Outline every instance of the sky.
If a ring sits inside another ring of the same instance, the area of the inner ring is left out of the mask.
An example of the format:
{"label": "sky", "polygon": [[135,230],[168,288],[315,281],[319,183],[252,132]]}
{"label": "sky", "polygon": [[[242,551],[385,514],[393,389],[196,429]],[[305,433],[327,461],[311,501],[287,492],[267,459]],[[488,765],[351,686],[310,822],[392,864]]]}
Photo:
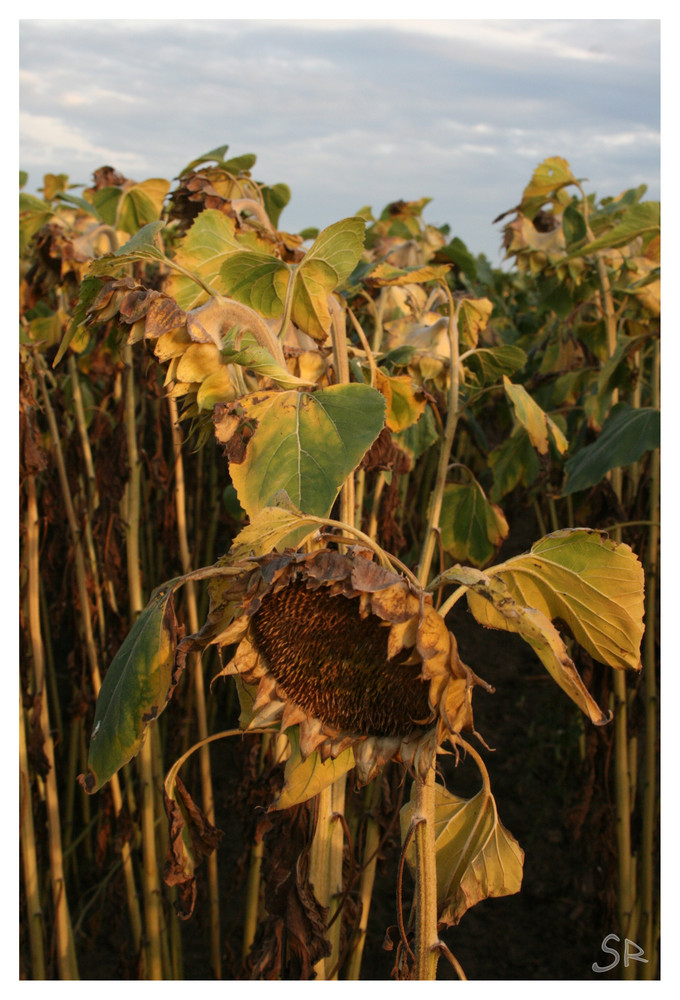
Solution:
{"label": "sky", "polygon": [[[257,154],[253,177],[268,184],[287,182],[293,195],[278,224],[291,233],[310,226],[322,228],[369,205],[376,215],[391,201],[431,198],[424,217],[434,225],[448,224],[474,254],[484,253],[495,267],[502,261],[502,224],[493,225],[494,218],[518,203],[535,167],[548,156],[563,156],[589,192],[610,196],[644,183],[648,198],[659,199],[660,117],[660,20],[549,19],[407,20],[327,20],[254,18],[250,20],[30,19],[19,22],[19,162],[30,178],[26,189],[35,193],[45,172],[68,173],[71,183],[89,184],[94,170],[107,163],[136,181],[158,176],[172,181],[190,160],[226,143],[229,155]],[[125,3],[114,10],[140,10]]]}

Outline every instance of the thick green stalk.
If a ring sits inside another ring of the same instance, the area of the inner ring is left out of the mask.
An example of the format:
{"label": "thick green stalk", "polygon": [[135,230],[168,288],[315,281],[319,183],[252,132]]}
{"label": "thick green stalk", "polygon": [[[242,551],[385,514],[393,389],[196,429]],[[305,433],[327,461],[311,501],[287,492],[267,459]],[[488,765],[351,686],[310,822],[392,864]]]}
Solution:
{"label": "thick green stalk", "polygon": [[[179,548],[183,573],[191,572],[191,559],[189,547],[186,514],[186,496],[182,450],[182,435],[179,425],[176,399],[168,398],[173,443],[175,494]],[[209,898],[211,956],[213,972],[216,979],[221,979],[221,943],[217,852],[212,852],[207,859]],[[202,661],[196,653],[189,657],[189,669],[194,688],[199,739],[204,740],[208,734],[207,718]],[[201,775],[203,810],[210,823],[215,825],[215,811],[209,747],[205,744],[200,751],[199,760]],[[199,629],[198,609],[195,586],[190,580],[184,588],[190,630],[194,633]]]}

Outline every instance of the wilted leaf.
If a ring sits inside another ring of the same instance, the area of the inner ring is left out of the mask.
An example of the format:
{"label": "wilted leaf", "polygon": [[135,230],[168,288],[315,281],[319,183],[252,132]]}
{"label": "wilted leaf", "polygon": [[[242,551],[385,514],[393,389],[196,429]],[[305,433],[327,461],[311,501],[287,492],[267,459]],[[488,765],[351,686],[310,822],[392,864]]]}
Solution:
{"label": "wilted leaf", "polygon": [[259,511],[252,519],[250,524],[241,530],[234,539],[230,551],[230,558],[237,559],[260,556],[272,551],[276,548],[297,547],[305,536],[319,529],[319,523],[306,518],[298,511],[288,509],[282,506],[268,506]]}
{"label": "wilted leaf", "polygon": [[509,594],[508,589],[499,577],[489,577],[485,583],[478,583],[467,592],[468,604],[475,618],[484,626],[518,633],[533,649],[552,677],[560,687],[590,719],[596,726],[609,722],[610,716],[601,709],[587,690],[567,650],[565,643],[547,616],[540,611],[517,602]]}
{"label": "wilted leaf", "polygon": [[167,884],[178,888],[178,899],[175,905],[176,911],[182,919],[188,919],[193,911],[196,894],[194,871],[200,862],[217,848],[224,833],[209,822],[206,816],[193,800],[175,771],[172,782],[166,782],[164,797],[166,811],[168,818],[168,848],[162,877]]}
{"label": "wilted leaf", "polygon": [[417,422],[424,411],[426,403],[424,396],[416,397],[411,377],[407,375],[397,376],[389,376],[379,368],[376,373],[376,388],[385,396],[387,403],[386,427],[390,430],[396,432],[403,431]]}
{"label": "wilted leaf", "polygon": [[469,297],[460,301],[458,311],[458,329],[461,342],[471,348],[476,347],[480,332],[486,329],[493,307],[491,301],[487,298],[474,299]]}
{"label": "wilted leaf", "polygon": [[368,287],[383,287],[389,285],[403,285],[443,279],[451,268],[450,264],[416,266],[403,268],[398,268],[384,262],[374,267],[363,280]]}
{"label": "wilted leaf", "polygon": [[284,785],[280,793],[270,807],[274,810],[286,809],[315,797],[318,793],[341,777],[354,767],[354,756],[351,746],[335,758],[330,758],[323,762],[315,750],[303,762],[299,745],[299,731],[296,726],[285,731],[291,746],[291,755],[285,764]]}
{"label": "wilted leaf", "polygon": [[533,545],[530,551],[487,571],[506,585],[509,593],[518,604],[538,610],[550,619],[561,619],[567,623],[577,642],[599,661],[613,667],[639,669],[644,607],[644,572],[638,559],[627,544],[614,542],[603,533],[586,529],[565,529],[548,535]]}
{"label": "wilted leaf", "polygon": [[[514,894],[520,891],[523,873],[524,853],[515,839],[499,821],[494,796],[484,788],[468,801],[450,793],[438,783],[435,787],[435,815],[434,824],[436,859],[438,921],[450,926],[457,924],[467,910],[484,899]],[[410,826],[414,811],[413,790],[410,801],[402,809],[400,814],[402,842]],[[406,853],[406,860],[415,872],[415,845],[412,839]]]}
{"label": "wilted leaf", "polygon": [[534,446],[540,454],[547,454],[549,447],[549,441],[552,437],[555,446],[561,454],[568,448],[568,442],[561,430],[541,408],[522,386],[514,384],[504,375],[503,380],[506,394],[512,405],[518,421],[526,430]]}
{"label": "wilted leaf", "polygon": [[175,375],[178,381],[200,383],[210,375],[223,367],[221,360],[220,353],[215,345],[211,343],[191,343],[183,352],[177,366]]}
{"label": "wilted leaf", "polygon": [[[249,439],[242,441],[248,447],[238,455],[230,448],[230,473],[241,504],[251,518],[267,505],[271,497],[283,489],[300,512],[326,517],[346,476],[356,467],[381,430],[384,422],[385,403],[381,394],[366,385],[353,384],[334,386],[316,393],[296,392],[255,393],[241,398],[237,404],[242,414],[239,427],[248,427]],[[229,443],[237,431],[232,418],[216,420],[217,439]]]}
{"label": "wilted leaf", "polygon": [[490,560],[508,534],[508,524],[500,507],[490,503],[480,485],[475,480],[464,484],[446,484],[439,521],[443,548],[458,560],[472,563],[480,567]]}
{"label": "wilted leaf", "polygon": [[126,763],[138,753],[142,745],[148,725],[163,712],[174,686],[175,653],[178,635],[173,603],[177,578],[158,587],[130,631],[108,669],[98,696],[89,750],[87,775],[78,779],[89,794],[96,792]]}
{"label": "wilted leaf", "polygon": [[529,183],[523,193],[521,207],[521,211],[526,213],[528,208],[537,208],[553,193],[568,185],[575,183],[575,179],[571,171],[568,161],[561,157],[549,157],[536,168]]}
{"label": "wilted leaf", "polygon": [[648,451],[660,447],[660,411],[650,407],[634,408],[625,403],[619,403],[611,411],[596,442],[583,448],[565,463],[566,479],[562,492],[563,496],[591,487],[600,481],[611,469],[628,466],[637,461]]}

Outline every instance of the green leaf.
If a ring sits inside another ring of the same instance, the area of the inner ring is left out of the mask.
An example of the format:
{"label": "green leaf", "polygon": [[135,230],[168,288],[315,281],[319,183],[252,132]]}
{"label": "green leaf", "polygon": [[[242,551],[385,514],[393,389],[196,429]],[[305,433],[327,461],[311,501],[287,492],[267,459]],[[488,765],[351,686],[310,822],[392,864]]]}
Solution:
{"label": "green leaf", "polygon": [[566,479],[562,494],[564,496],[589,488],[599,482],[611,469],[628,466],[637,461],[648,451],[660,447],[660,411],[651,407],[635,408],[626,403],[619,403],[611,411],[596,442],[585,447],[565,463]]}
{"label": "green leaf", "polygon": [[639,669],[644,607],[644,574],[640,562],[628,545],[612,541],[604,533],[587,529],[565,529],[548,535],[533,545],[530,551],[489,569],[487,573],[503,581],[513,599],[524,607],[536,609],[551,620],[560,619],[567,623],[576,641],[598,661],[613,667]]}
{"label": "green leaf", "polygon": [[83,198],[63,192],[57,192],[55,196],[55,200],[68,204],[73,205],[92,216],[99,221],[104,221],[100,214],[94,206]]}
{"label": "green leaf", "polygon": [[102,219],[105,223],[111,226],[115,226],[117,217],[118,205],[123,194],[122,189],[114,186],[108,186],[92,192],[92,201],[95,208]]}
{"label": "green leaf", "polygon": [[562,224],[567,246],[572,246],[585,239],[587,232],[586,222],[582,214],[574,203],[570,203],[566,208],[563,214]]}
{"label": "green leaf", "polygon": [[290,278],[290,267],[277,256],[257,252],[241,250],[229,256],[222,265],[219,272],[224,293],[254,309],[267,319],[281,316],[284,306],[287,286]]}
{"label": "green leaf", "polygon": [[254,165],[257,159],[256,154],[249,153],[233,157],[225,161],[220,164],[221,169],[236,176],[251,169]]}
{"label": "green leaf", "polygon": [[126,266],[139,260],[145,260],[166,261],[165,255],[155,242],[155,238],[164,227],[164,222],[157,220],[146,225],[142,228],[126,243],[113,253],[104,255],[92,261],[87,275],[108,275],[120,267]]}
{"label": "green leaf", "polygon": [[[219,292],[225,292],[220,279],[220,269],[227,258],[232,254],[243,252],[243,247],[235,237],[235,222],[216,209],[207,209],[199,214],[179,246],[173,260],[187,270],[198,274],[205,283],[213,287]],[[173,273],[167,280],[165,289],[176,301],[179,306],[187,312],[207,299],[207,293],[187,275]]]}
{"label": "green leaf", "polygon": [[272,186],[265,186],[261,187],[261,193],[263,198],[265,210],[274,227],[277,228],[282,210],[289,203],[291,196],[290,188],[285,183],[278,183]]}
{"label": "green leaf", "polygon": [[[285,491],[296,508],[303,513],[327,517],[345,477],[354,470],[383,427],[385,414],[385,400],[380,393],[366,385],[335,385],[315,393],[289,391],[251,394],[239,400],[243,424],[255,429],[247,443],[245,457],[238,461],[233,456],[230,462],[230,473],[241,504],[252,519],[271,499],[280,489]],[[225,427],[228,442],[239,432],[227,421]],[[221,441],[222,424],[216,421],[216,437]]]}
{"label": "green leaf", "polygon": [[437,258],[446,257],[470,278],[474,281],[478,279],[477,267],[477,263],[465,244],[460,238],[455,237],[451,242],[437,251]]}
{"label": "green leaf", "polygon": [[444,490],[440,520],[442,547],[457,560],[482,566],[491,559],[508,534],[508,524],[500,507],[489,503],[479,483],[475,480],[464,484],[447,484]]}
{"label": "green leaf", "polygon": [[89,794],[96,792],[126,763],[139,753],[148,725],[162,713],[172,692],[177,638],[177,628],[173,603],[173,594],[179,577],[158,586],[130,631],[108,669],[98,696],[88,758],[88,774],[79,780]]}
{"label": "green leaf", "polygon": [[513,384],[504,374],[503,381],[506,395],[512,404],[517,419],[527,432],[533,445],[540,454],[547,454],[551,438],[560,454],[567,450],[568,442],[560,429],[532,398],[523,386]]}
{"label": "green leaf", "polygon": [[401,432],[393,434],[394,442],[411,457],[413,463],[430,447],[439,441],[440,435],[439,429],[431,406],[427,405],[417,422]]}
{"label": "green leaf", "polygon": [[259,344],[252,331],[232,328],[223,339],[221,351],[223,357],[226,362],[235,364],[251,370],[270,379],[283,388],[291,388],[302,385],[310,385],[304,380],[291,374],[288,370],[275,361],[269,352]]}
{"label": "green leaf", "polygon": [[134,186],[124,191],[117,213],[116,228],[128,233],[133,234],[146,225],[159,219],[162,210],[164,198],[169,188],[169,182],[165,180],[152,178]]}
{"label": "green leaf", "polygon": [[492,348],[479,348],[463,359],[464,365],[476,374],[478,384],[483,385],[493,384],[502,374],[510,375],[524,367],[528,356],[521,348],[510,345],[502,345]]}
{"label": "green leaf", "polygon": [[190,172],[195,170],[195,168],[207,162],[215,162],[222,165],[224,156],[229,147],[227,143],[193,160],[181,171],[179,176],[181,177]]}
{"label": "green leaf", "polygon": [[315,750],[303,762],[299,746],[299,727],[293,727],[285,731],[291,747],[291,755],[285,764],[284,787],[270,807],[271,810],[286,809],[315,797],[322,790],[332,784],[354,767],[354,757],[352,747],[348,748],[337,757],[323,761]]}
{"label": "green leaf", "polygon": [[88,274],[81,283],[79,291],[79,298],[70,323],[62,340],[58,351],[53,362],[53,369],[60,363],[73,339],[84,326],[88,310],[102,287],[102,282],[98,277]]}
{"label": "green leaf", "polygon": [[654,334],[653,329],[648,328],[641,336],[628,336],[624,334],[619,334],[616,341],[616,347],[601,369],[597,379],[597,392],[605,411],[610,407],[612,391],[616,388],[621,388],[627,376],[630,377],[630,367],[627,361],[630,355],[641,348]]}
{"label": "green leaf", "polygon": [[41,229],[54,214],[52,207],[46,202],[32,195],[22,192],[19,196],[20,218],[20,253],[24,252],[33,236]]}
{"label": "green leaf", "polygon": [[[499,821],[494,797],[485,787],[471,799],[464,799],[452,794],[443,786],[436,784],[434,829],[436,858],[438,921],[450,926],[457,924],[468,909],[485,899],[513,894],[520,891],[523,874],[524,853],[515,839]],[[414,811],[414,792],[412,786],[411,801],[402,808],[400,815],[402,843],[410,827]],[[406,861],[415,874],[415,845],[412,838],[406,853]]]}
{"label": "green leaf", "polygon": [[325,340],[330,329],[331,321],[328,305],[328,295],[352,273],[362,253],[365,225],[365,219],[358,217],[352,217],[333,224],[322,231],[293,273],[292,305],[292,319],[298,327],[321,343]]}
{"label": "green leaf", "polygon": [[645,202],[631,207],[626,212],[621,222],[616,225],[597,239],[585,245],[565,258],[564,262],[588,254],[594,253],[599,250],[616,248],[625,246],[640,236],[648,236],[660,233],[660,202]]}
{"label": "green leaf", "polygon": [[520,483],[529,486],[534,482],[540,470],[540,464],[528,435],[522,426],[518,424],[502,444],[489,453],[487,461],[495,480],[488,496],[493,503],[497,503]]}

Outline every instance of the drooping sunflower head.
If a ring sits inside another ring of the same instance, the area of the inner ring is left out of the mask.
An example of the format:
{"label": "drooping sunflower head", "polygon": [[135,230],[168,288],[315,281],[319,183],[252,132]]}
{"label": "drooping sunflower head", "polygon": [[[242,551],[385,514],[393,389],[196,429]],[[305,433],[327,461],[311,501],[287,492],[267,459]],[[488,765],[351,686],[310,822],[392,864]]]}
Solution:
{"label": "drooping sunflower head", "polygon": [[[300,725],[300,748],[303,759],[316,750],[323,759],[334,757],[352,745],[359,780],[366,783],[391,758],[424,774],[430,765],[436,748],[447,735],[472,726],[471,691],[478,678],[460,661],[455,640],[427,594],[401,576],[374,563],[366,550],[357,548],[345,554],[325,549],[306,554],[292,551],[260,557],[245,564],[243,575],[213,587],[210,623],[195,639],[202,645],[212,641],[223,647],[239,644],[222,673],[236,676],[249,685],[257,685],[248,729],[279,723],[282,730]],[[231,620],[225,628],[225,608]]]}

